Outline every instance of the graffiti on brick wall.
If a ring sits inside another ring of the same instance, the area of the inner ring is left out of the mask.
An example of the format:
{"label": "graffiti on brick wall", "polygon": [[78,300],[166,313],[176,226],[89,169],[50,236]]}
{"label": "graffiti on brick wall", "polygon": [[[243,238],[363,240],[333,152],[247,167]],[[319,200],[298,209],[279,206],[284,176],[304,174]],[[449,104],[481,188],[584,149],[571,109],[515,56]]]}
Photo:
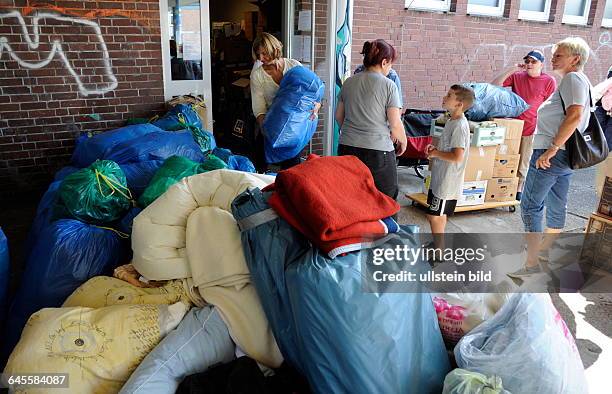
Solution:
{"label": "graffiti on brick wall", "polygon": [[21,27],[21,35],[29,50],[40,52],[41,40],[40,30],[46,20],[56,21],[80,26],[81,30],[85,28],[91,31],[90,37],[96,37],[96,43],[104,73],[105,83],[98,84],[93,88],[85,84],[81,75],[72,65],[64,50],[62,40],[55,38],[49,42],[50,48],[45,48],[46,53],[37,61],[31,61],[21,58],[18,51],[14,51],[9,40],[6,36],[0,36],[0,60],[5,53],[22,67],[30,69],[39,69],[43,68],[56,58],[61,61],[75,81],[81,94],[85,96],[104,94],[115,89],[118,84],[117,79],[113,73],[107,48],[99,26],[96,22],[85,19],[63,16],[48,12],[39,12],[31,15],[32,34],[28,30],[28,26],[20,11],[12,11],[0,14],[1,24],[8,25],[4,20],[12,18],[16,19],[18,23],[12,25]]}
{"label": "graffiti on brick wall", "polygon": [[[503,63],[496,68],[497,72],[511,66],[513,64],[521,61],[522,57],[528,52],[533,49],[539,49],[544,53],[547,59],[551,59],[554,43],[542,45],[530,45],[526,44],[508,45],[501,43],[499,44],[481,44],[476,47],[473,55],[468,57],[468,66],[461,78],[462,82],[473,75],[482,75],[482,71],[478,70],[478,61],[486,61],[490,62],[492,56],[494,58],[495,54],[502,54]],[[597,46],[591,48],[590,57],[585,69],[587,73],[599,81],[605,79],[609,69],[612,64],[612,37],[610,32],[603,32],[598,39]],[[548,61],[545,65],[545,71],[551,67]]]}

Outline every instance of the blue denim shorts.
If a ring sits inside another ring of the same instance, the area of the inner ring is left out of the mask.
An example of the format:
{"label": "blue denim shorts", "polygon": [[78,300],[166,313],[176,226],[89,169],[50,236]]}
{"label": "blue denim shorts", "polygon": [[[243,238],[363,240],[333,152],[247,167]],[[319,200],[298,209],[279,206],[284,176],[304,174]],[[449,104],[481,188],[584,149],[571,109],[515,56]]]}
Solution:
{"label": "blue denim shorts", "polygon": [[543,225],[544,207],[546,207],[546,227],[553,229],[564,229],[566,217],[567,198],[572,172],[566,150],[559,150],[551,160],[551,167],[547,169],[537,169],[535,165],[536,161],[546,150],[542,149],[534,149],[531,160],[521,199],[521,213],[526,232],[543,232]]}

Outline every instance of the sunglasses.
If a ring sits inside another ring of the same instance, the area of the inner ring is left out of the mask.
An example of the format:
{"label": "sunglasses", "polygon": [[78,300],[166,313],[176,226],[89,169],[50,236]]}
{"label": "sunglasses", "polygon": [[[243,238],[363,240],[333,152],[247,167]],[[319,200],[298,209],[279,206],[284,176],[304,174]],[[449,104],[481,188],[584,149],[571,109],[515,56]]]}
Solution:
{"label": "sunglasses", "polygon": [[528,58],[529,59],[525,59],[524,62],[526,64],[537,64],[538,62],[537,60]]}

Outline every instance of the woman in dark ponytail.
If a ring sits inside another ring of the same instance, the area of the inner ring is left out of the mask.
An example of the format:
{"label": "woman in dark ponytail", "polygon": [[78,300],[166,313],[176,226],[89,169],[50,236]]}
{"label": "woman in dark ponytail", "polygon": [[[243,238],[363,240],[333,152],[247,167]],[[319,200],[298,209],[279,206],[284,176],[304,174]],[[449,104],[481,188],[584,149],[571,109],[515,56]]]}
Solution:
{"label": "woman in dark ponytail", "polygon": [[407,141],[400,115],[401,103],[397,87],[387,76],[396,58],[396,50],[382,38],[369,42],[365,42],[362,48],[364,71],[348,78],[341,87],[336,114],[336,119],[341,129],[338,151],[340,155],[355,155],[370,169],[377,187],[380,191],[395,199],[398,195],[398,190],[396,155],[401,155],[406,149]]}

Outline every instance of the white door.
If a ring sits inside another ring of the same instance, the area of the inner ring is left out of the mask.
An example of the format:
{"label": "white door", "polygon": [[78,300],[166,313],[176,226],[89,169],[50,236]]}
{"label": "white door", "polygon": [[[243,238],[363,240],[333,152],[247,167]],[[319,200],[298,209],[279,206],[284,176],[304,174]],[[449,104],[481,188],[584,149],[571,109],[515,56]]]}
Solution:
{"label": "white door", "polygon": [[315,27],[315,8],[316,0],[302,0],[298,2],[295,0],[286,1],[284,20],[285,34],[285,45],[287,48],[287,57],[300,61],[306,67],[314,71]]}
{"label": "white door", "polygon": [[160,16],[164,87],[166,101],[174,97],[188,94],[203,97],[207,107],[207,124],[203,126],[209,130],[213,131],[211,82],[210,75],[211,66],[209,0],[160,0]]}

